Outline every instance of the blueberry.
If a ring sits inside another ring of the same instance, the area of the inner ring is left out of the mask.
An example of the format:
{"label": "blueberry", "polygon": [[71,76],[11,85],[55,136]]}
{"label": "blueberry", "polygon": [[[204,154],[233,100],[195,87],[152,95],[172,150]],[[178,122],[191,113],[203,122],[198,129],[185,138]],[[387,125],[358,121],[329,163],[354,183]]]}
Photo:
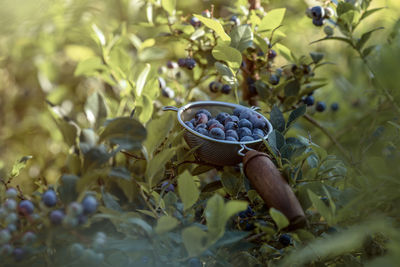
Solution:
{"label": "blueberry", "polygon": [[225,129],[228,130],[236,130],[238,128],[238,124],[232,121],[225,124]]}
{"label": "blueberry", "polygon": [[220,113],[216,116],[216,120],[218,120],[221,124],[225,122],[224,121],[230,116],[228,113],[222,112]]}
{"label": "blueberry", "polygon": [[270,75],[269,79],[269,83],[272,83],[270,84],[275,85],[279,84],[280,79],[279,76],[278,76],[274,74]]}
{"label": "blueberry", "polygon": [[4,244],[8,242],[11,238],[12,237],[10,231],[7,229],[3,229],[1,230],[0,231],[0,244]]}
{"label": "blueberry", "polygon": [[217,83],[219,82],[213,81],[209,84],[209,88],[211,92],[215,93],[219,92],[218,91]]}
{"label": "blueberry", "polygon": [[254,138],[251,136],[244,136],[239,140],[242,142],[254,141]]}
{"label": "blueberry", "polygon": [[323,112],[326,108],[326,104],[324,102],[320,101],[319,100],[316,104],[316,110],[319,112]]}
{"label": "blueberry", "polygon": [[242,112],[244,109],[245,108],[235,108],[233,111],[234,116],[239,117]]}
{"label": "blueberry", "polygon": [[205,124],[198,124],[195,128],[195,130],[197,130],[201,128],[203,129],[207,129],[207,125]]}
{"label": "blueberry", "polygon": [[273,60],[277,55],[276,51],[272,49],[271,48],[268,52],[268,59]]}
{"label": "blueberry", "polygon": [[192,17],[190,20],[190,24],[194,27],[196,28],[201,26],[201,23],[199,19],[195,17]]}
{"label": "blueberry", "polygon": [[250,217],[254,216],[255,214],[251,207],[249,206],[248,206],[245,212],[246,212],[247,216]]}
{"label": "blueberry", "polygon": [[61,223],[65,216],[64,212],[60,210],[55,210],[50,213],[50,220],[52,224],[57,225],[61,224]]}
{"label": "blueberry", "polygon": [[314,96],[310,95],[308,96],[303,99],[303,103],[307,105],[308,106],[312,106],[314,104],[315,100],[314,101]]}
{"label": "blueberry", "polygon": [[221,91],[223,94],[229,94],[231,92],[232,88],[230,85],[225,84],[225,85],[222,86]]}
{"label": "blueberry", "polygon": [[258,114],[254,114],[250,116],[249,120],[253,125],[254,128],[258,128],[262,129],[265,128],[266,124],[266,122],[262,116]]}
{"label": "blueberry", "polygon": [[215,138],[213,139],[217,139],[224,140],[225,138],[225,134],[223,130],[222,129],[215,127],[217,128],[212,128],[210,131],[210,137]]}
{"label": "blueberry", "polygon": [[198,115],[197,113],[195,117],[196,121],[196,125],[203,124],[205,124],[206,125],[208,121],[208,117],[207,114],[203,113],[198,113]]}
{"label": "blueberry", "polygon": [[240,121],[242,119],[250,119],[251,115],[252,115],[252,111],[245,109],[240,113],[239,117]]}
{"label": "blueberry", "polygon": [[87,217],[86,215],[82,214],[78,216],[78,224],[79,224],[81,225],[86,223],[88,218]]}
{"label": "blueberry", "polygon": [[30,231],[29,231],[25,233],[22,238],[22,242],[26,244],[30,244],[34,243],[34,242],[36,239],[36,234]]}
{"label": "blueberry", "polygon": [[185,58],[181,58],[179,59],[178,60],[178,66],[181,67],[186,67],[186,59]]}
{"label": "blueberry", "polygon": [[235,15],[233,15],[230,19],[230,21],[234,23],[236,25],[240,25],[240,21],[238,17]]}
{"label": "blueberry", "polygon": [[4,204],[4,209],[5,207],[8,211],[12,211],[16,210],[17,206],[17,202],[13,199],[6,199],[5,203]]}
{"label": "blueberry", "polygon": [[253,223],[247,222],[246,221],[245,230],[246,231],[251,231],[255,229],[255,225]]}
{"label": "blueberry", "polygon": [[326,233],[330,234],[334,234],[338,232],[336,228],[334,227],[329,227],[326,231]]}
{"label": "blueberry", "polygon": [[211,117],[211,113],[207,110],[205,109],[201,109],[197,111],[195,115],[195,117],[199,114],[201,114],[202,113],[207,115],[208,120],[210,120],[212,116]]}
{"label": "blueberry", "polygon": [[14,212],[10,213],[9,213],[5,219],[5,222],[6,224],[15,223],[18,221],[18,215]]}
{"label": "blueberry", "polygon": [[170,192],[170,191],[174,192],[174,185],[172,184],[168,181],[164,181],[161,186],[163,190],[164,188],[165,190],[165,192]]}
{"label": "blueberry", "polygon": [[175,94],[174,90],[169,87],[164,87],[166,88],[162,88],[161,91],[162,96],[167,97],[165,98],[170,98],[170,99],[174,98]]}
{"label": "blueberry", "polygon": [[51,207],[55,206],[57,202],[57,197],[55,191],[50,189],[51,190],[47,190],[42,196],[42,200],[43,202],[46,206]]}
{"label": "blueberry", "polygon": [[210,130],[214,128],[219,128],[224,131],[225,131],[225,130],[224,126],[220,123],[219,122],[214,124],[213,124],[208,127],[208,130]]}
{"label": "blueberry", "polygon": [[31,214],[32,214],[34,210],[34,206],[32,202],[28,200],[22,200],[19,204],[19,208],[20,212],[24,214],[24,215]]}
{"label": "blueberry", "polygon": [[166,68],[173,69],[177,67],[177,63],[172,61],[168,61],[166,65],[168,67]]}
{"label": "blueberry", "polygon": [[200,128],[196,129],[196,131],[197,132],[203,135],[208,136],[209,136],[209,133],[207,129],[205,128]]}
{"label": "blueberry", "polygon": [[324,8],[323,8],[320,6],[315,6],[311,8],[311,14],[314,20],[315,19],[320,19],[324,17],[325,15],[325,13]]}
{"label": "blueberry", "polygon": [[17,226],[14,224],[11,223],[7,225],[7,229],[11,232],[15,232],[17,230]]}
{"label": "blueberry", "polygon": [[21,248],[15,248],[13,252],[13,255],[16,261],[21,261],[23,258],[24,254],[24,250]]}
{"label": "blueberry", "polygon": [[242,127],[244,128],[239,128],[238,130],[238,134],[241,140],[244,136],[249,136],[249,138],[252,134],[252,131],[248,128]]}
{"label": "blueberry", "polygon": [[4,219],[8,214],[8,211],[4,208],[0,208],[0,219]]}
{"label": "blueberry", "polygon": [[97,209],[97,204],[98,206],[97,200],[94,196],[90,195],[89,195],[85,197],[82,202],[83,210],[83,211],[85,214],[89,214],[94,213]]}
{"label": "blueberry", "polygon": [[262,57],[265,55],[263,51],[259,51],[257,54],[257,56]]}
{"label": "blueberry", "polygon": [[[230,116],[228,121],[230,121],[238,123],[240,120],[237,116],[233,115],[231,116]],[[225,121],[226,124],[227,120],[227,118]]]}
{"label": "blueberry", "polygon": [[328,36],[332,36],[334,34],[334,30],[333,28],[329,26],[325,26],[324,29],[324,33]]}
{"label": "blueberry", "polygon": [[253,131],[252,136],[254,137],[252,138],[258,139],[263,138],[265,134],[264,135],[264,131],[258,128],[254,128]]}
{"label": "blueberry", "polygon": [[284,247],[285,245],[285,247],[290,245],[291,243],[291,236],[288,234],[283,234],[279,237],[279,241]]}
{"label": "blueberry", "polygon": [[4,244],[0,249],[0,255],[10,255],[13,251],[13,247],[9,244]]}
{"label": "blueberry", "polygon": [[243,212],[239,212],[238,216],[241,218],[247,218],[247,214],[246,211],[241,211]]}
{"label": "blueberry", "polygon": [[239,137],[238,134],[235,130],[229,129],[231,130],[227,130],[225,133],[225,135],[233,138],[237,141],[238,139],[239,141]]}
{"label": "blueberry", "polygon": [[253,78],[249,77],[246,79],[247,84],[250,85],[255,83],[255,80]]}
{"label": "blueberry", "polygon": [[75,243],[70,246],[70,252],[73,257],[80,257],[83,253],[85,250],[85,249],[82,244],[78,243]]}
{"label": "blueberry", "polygon": [[312,21],[314,25],[319,27],[324,25],[324,19],[322,18],[319,19],[313,18]]}
{"label": "blueberry", "polygon": [[225,139],[227,141],[231,141],[235,142],[238,141],[238,140],[231,136],[226,136]]}
{"label": "blueberry", "polygon": [[238,124],[240,128],[246,127],[247,128],[252,129],[253,127],[252,123],[249,120],[245,119],[241,119]]}
{"label": "blueberry", "polygon": [[189,128],[194,130],[194,126],[190,121],[186,121],[185,124],[185,125],[189,127]]}
{"label": "blueberry", "polygon": [[207,126],[208,127],[212,126],[210,125],[221,123],[219,121],[215,119],[212,119],[208,121]]}
{"label": "blueberry", "polygon": [[141,261],[144,265],[145,264],[149,263],[150,259],[148,256],[143,256],[141,257]]}
{"label": "blueberry", "polygon": [[18,194],[17,190],[13,188],[8,188],[5,194],[5,196],[8,198],[16,198]]}
{"label": "blueberry", "polygon": [[73,202],[69,204],[67,208],[67,214],[72,218],[79,215],[83,212],[83,208],[82,204],[81,204],[77,202]]}
{"label": "blueberry", "polygon": [[331,106],[331,110],[333,111],[337,111],[339,108],[339,104],[335,102],[336,103],[332,103]]}
{"label": "blueberry", "polygon": [[192,58],[188,58],[186,59],[186,63],[185,65],[187,69],[192,70],[196,65],[196,61]]}
{"label": "blueberry", "polygon": [[203,266],[201,262],[198,258],[192,258],[188,260],[188,266],[191,267],[201,267]]}

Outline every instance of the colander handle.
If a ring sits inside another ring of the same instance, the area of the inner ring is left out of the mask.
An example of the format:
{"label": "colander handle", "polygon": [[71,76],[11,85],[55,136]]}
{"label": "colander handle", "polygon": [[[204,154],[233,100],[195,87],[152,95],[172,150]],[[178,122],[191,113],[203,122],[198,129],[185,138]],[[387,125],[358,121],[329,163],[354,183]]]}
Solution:
{"label": "colander handle", "polygon": [[287,217],[290,222],[289,229],[294,229],[306,226],[306,221],[304,212],[299,202],[291,188],[282,175],[271,160],[267,154],[253,150],[246,153],[245,157],[243,159],[243,169],[248,179],[269,208],[273,207],[283,213]]}
{"label": "colander handle", "polygon": [[176,107],[172,106],[165,106],[161,109],[164,111],[173,111],[177,112],[180,110]]}
{"label": "colander handle", "polygon": [[244,150],[250,151],[254,150],[248,147],[244,144],[240,144],[240,148],[241,147],[239,151],[237,153],[238,155],[244,157],[245,155]]}

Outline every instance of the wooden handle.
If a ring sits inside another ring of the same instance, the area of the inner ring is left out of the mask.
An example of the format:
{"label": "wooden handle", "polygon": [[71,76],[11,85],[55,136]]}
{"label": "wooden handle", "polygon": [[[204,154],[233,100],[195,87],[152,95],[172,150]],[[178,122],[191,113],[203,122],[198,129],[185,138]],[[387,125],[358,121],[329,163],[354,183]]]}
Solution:
{"label": "wooden handle", "polygon": [[269,208],[272,207],[282,212],[289,220],[291,224],[289,228],[294,229],[304,227],[306,223],[304,211],[303,211],[301,206],[291,188],[273,163],[270,159],[267,154],[252,150],[246,153],[243,161],[245,174],[253,186]]}

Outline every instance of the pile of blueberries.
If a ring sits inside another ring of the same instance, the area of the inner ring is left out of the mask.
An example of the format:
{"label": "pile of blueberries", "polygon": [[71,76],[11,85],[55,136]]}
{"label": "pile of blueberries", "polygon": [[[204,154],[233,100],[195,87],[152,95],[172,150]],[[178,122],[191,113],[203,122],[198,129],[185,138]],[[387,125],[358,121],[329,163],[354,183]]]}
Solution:
{"label": "pile of blueberries", "polygon": [[314,7],[307,9],[306,13],[308,17],[312,19],[313,24],[316,26],[323,26],[325,19],[328,19],[334,16],[335,13],[334,12],[332,8],[328,7],[314,6]]}
{"label": "pile of blueberries", "polygon": [[225,112],[219,113],[216,117],[212,117],[211,113],[205,109],[201,109],[197,111],[194,119],[184,122],[188,127],[203,135],[219,140],[223,140],[237,142],[237,141],[244,142],[258,140],[264,137],[268,130],[266,120],[261,115],[246,108],[235,108],[232,115]]}
{"label": "pile of blueberries", "polygon": [[27,223],[30,225],[37,225],[46,224],[45,221],[49,221],[53,225],[62,225],[66,227],[73,227],[79,224],[84,224],[87,220],[87,216],[96,212],[98,204],[97,199],[91,195],[86,195],[81,203],[75,202],[70,203],[66,208],[66,212],[62,209],[57,208],[59,202],[55,191],[50,189],[43,193],[41,197],[41,202],[36,209],[32,201],[25,199],[18,202],[19,197],[16,189],[12,188],[8,188],[5,193],[5,198],[0,207],[0,225],[4,227],[0,231],[0,256],[13,256],[17,260],[21,260],[28,251],[28,246],[34,243],[36,239],[36,235],[33,227],[26,227]]}

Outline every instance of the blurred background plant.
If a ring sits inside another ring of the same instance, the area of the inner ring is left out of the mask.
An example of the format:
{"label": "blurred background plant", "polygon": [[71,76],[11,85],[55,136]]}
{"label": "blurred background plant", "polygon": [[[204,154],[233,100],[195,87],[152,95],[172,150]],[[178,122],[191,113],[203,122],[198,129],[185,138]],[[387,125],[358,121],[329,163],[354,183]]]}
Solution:
{"label": "blurred background plant", "polygon": [[[69,0],[14,1],[2,0],[0,6],[0,175],[9,187],[19,187],[19,197],[37,200],[49,185],[62,188],[70,180],[66,174],[81,177],[76,189],[69,192],[81,200],[88,190],[95,192],[102,202],[97,219],[111,220],[114,226],[108,247],[113,253],[99,248],[96,253],[105,253],[109,264],[121,265],[140,259],[150,266],[157,260],[183,265],[189,257],[199,257],[208,264],[242,263],[247,265],[266,264],[356,265],[363,264],[395,266],[400,251],[399,210],[399,130],[400,76],[396,75],[400,63],[400,4],[397,0],[353,1],[260,1],[261,7],[250,11],[247,0],[227,1],[175,1],[153,1],[127,0],[111,1]],[[258,105],[280,126],[295,108],[300,108],[311,91],[314,103],[307,108],[307,113],[293,124],[274,133],[275,143],[270,140],[280,167],[294,188],[309,218],[310,228],[285,237],[278,219],[268,212],[240,174],[232,168],[208,172],[212,167],[184,162],[191,156],[181,140],[178,128],[170,123],[173,118],[161,114],[160,108],[165,105],[179,106],[192,101],[209,99]],[[227,228],[243,230],[241,234],[229,232],[219,243],[204,234],[204,222],[221,215],[216,211],[201,215],[206,206],[223,208],[231,203],[233,212],[214,229],[221,236],[230,216],[243,209],[244,202],[224,202],[211,192],[217,192],[231,201],[245,200],[252,205],[258,220],[251,225],[248,213]],[[235,52],[218,56],[214,49],[220,45],[220,52],[228,50],[219,40],[226,38],[235,40],[233,32],[246,22],[259,27],[240,28],[251,37],[251,45],[239,38]],[[312,6],[330,6],[336,14],[321,27],[316,27],[304,12]],[[271,11],[285,8],[283,26],[272,32],[280,23],[272,28],[261,20]],[[159,183],[165,180],[191,191],[197,198],[187,200],[183,193],[170,193]],[[228,94],[209,91],[212,80],[232,86]],[[230,37],[216,31],[202,18],[216,17]],[[114,139],[122,126],[127,126],[135,137],[124,141]],[[234,247],[237,253],[229,256],[224,246],[233,244],[249,235],[245,230],[254,231],[241,246]],[[194,58],[196,65],[193,69],[178,67],[178,59]],[[277,139],[295,145],[298,151],[288,155]],[[126,229],[128,224],[146,232],[142,240]],[[168,250],[183,242],[185,248],[172,253],[177,261],[173,263]],[[180,238],[173,230],[179,223],[186,227]],[[117,218],[123,209],[127,220],[121,225]],[[86,253],[88,258],[102,261],[101,255]],[[384,8],[363,18],[367,9]],[[140,251],[150,251],[146,259],[140,258]],[[119,233],[131,233],[128,240],[123,240]],[[362,34],[379,27],[384,27],[367,36]],[[85,246],[98,249],[95,245],[86,240]],[[135,251],[133,256],[121,257],[128,251]],[[294,65],[302,69],[301,75],[293,69]],[[116,182],[108,180],[108,176],[119,178]],[[77,252],[85,249],[75,244]],[[124,120],[131,115],[136,121]],[[271,57],[271,49],[278,55]]]}

